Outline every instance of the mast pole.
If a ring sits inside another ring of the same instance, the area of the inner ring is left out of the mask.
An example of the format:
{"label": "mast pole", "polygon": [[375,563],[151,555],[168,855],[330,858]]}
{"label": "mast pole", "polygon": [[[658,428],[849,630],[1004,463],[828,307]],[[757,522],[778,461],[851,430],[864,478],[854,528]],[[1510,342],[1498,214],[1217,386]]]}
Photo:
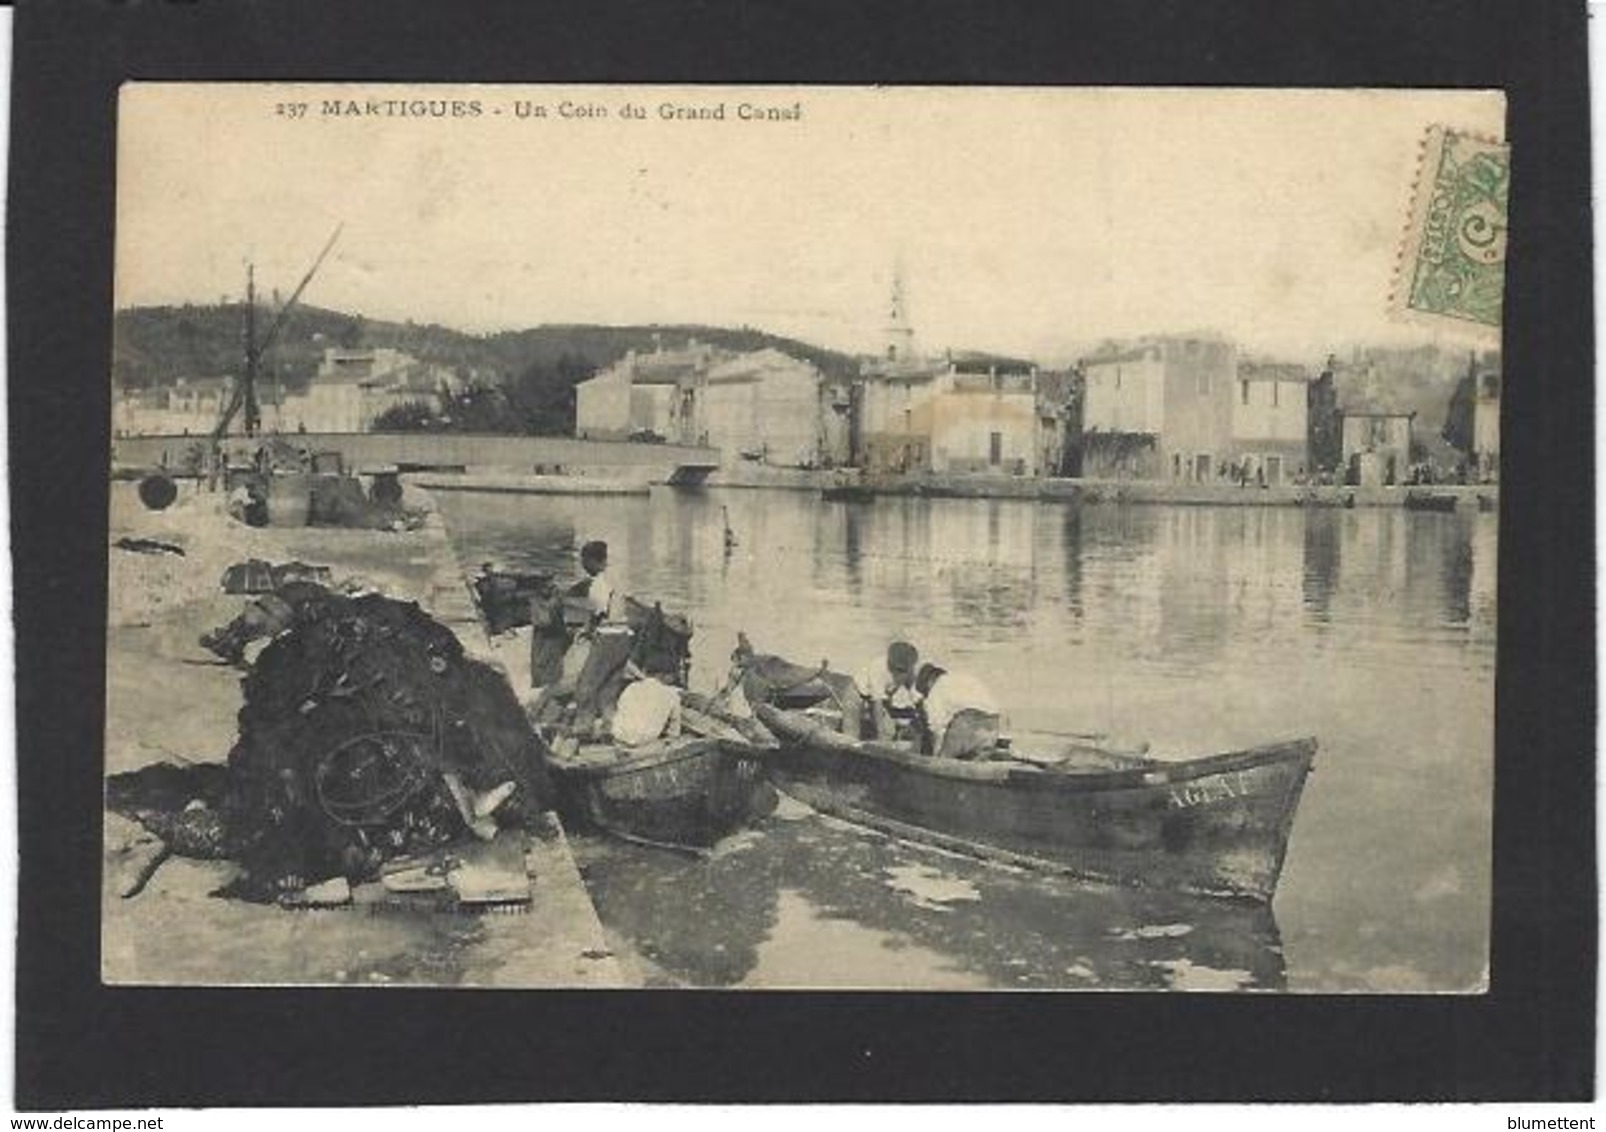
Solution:
{"label": "mast pole", "polygon": [[258,354],[255,332],[255,320],[256,308],[254,282],[254,264],[248,264],[246,328],[246,349],[244,383],[244,431],[246,436],[254,437],[258,430],[260,415],[256,393]]}

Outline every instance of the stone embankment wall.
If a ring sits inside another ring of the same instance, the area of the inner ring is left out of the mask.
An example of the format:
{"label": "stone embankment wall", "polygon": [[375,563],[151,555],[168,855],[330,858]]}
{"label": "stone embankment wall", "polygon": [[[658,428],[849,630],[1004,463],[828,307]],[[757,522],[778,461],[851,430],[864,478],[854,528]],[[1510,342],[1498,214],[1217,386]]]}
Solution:
{"label": "stone embankment wall", "polygon": [[[674,445],[582,440],[560,437],[531,437],[449,434],[305,434],[283,434],[280,439],[316,452],[340,451],[349,467],[359,470],[398,465],[457,468],[527,474],[537,471],[663,478],[680,465],[718,465],[721,456],[717,449]],[[169,465],[178,465],[189,447],[206,442],[202,436],[116,438],[112,443],[113,468],[154,467],[165,457]],[[236,436],[227,442],[230,447],[250,448],[254,442]]]}

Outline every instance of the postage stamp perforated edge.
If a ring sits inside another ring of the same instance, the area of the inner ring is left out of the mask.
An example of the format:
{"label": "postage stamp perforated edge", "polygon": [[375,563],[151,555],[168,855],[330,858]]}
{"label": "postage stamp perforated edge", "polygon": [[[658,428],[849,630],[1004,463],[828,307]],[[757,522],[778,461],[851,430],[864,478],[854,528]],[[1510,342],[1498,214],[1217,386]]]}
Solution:
{"label": "postage stamp perforated edge", "polygon": [[[1419,144],[1414,176],[1407,199],[1405,224],[1397,250],[1388,306],[1389,314],[1395,321],[1456,332],[1498,344],[1502,331],[1501,323],[1480,321],[1463,313],[1413,305],[1413,292],[1439,171],[1448,139],[1452,137],[1464,138],[1510,153],[1506,141],[1482,132],[1435,124],[1426,129]],[[1498,269],[1504,282],[1505,263],[1503,257]]]}

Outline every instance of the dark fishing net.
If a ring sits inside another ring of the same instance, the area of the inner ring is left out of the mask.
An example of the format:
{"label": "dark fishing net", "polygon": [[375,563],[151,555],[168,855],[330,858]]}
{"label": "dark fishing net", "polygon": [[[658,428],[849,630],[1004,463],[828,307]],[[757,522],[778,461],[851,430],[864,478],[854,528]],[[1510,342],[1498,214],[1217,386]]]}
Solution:
{"label": "dark fishing net", "polygon": [[414,605],[374,595],[351,598],[302,582],[274,594],[277,637],[263,650],[243,682],[238,741],[229,753],[227,786],[220,808],[229,851],[246,869],[229,894],[266,900],[283,888],[342,875],[355,882],[372,877],[386,859],[428,851],[467,835],[463,817],[442,775],[451,774],[479,794],[511,781],[515,792],[494,814],[499,824],[517,824],[547,806],[551,798],[540,745],[503,674],[466,656],[454,634]]}
{"label": "dark fishing net", "polygon": [[159,763],[108,777],[106,789],[106,808],[138,822],[162,839],[178,855],[207,859],[228,858],[232,849],[221,815],[228,788],[228,772],[223,765]]}

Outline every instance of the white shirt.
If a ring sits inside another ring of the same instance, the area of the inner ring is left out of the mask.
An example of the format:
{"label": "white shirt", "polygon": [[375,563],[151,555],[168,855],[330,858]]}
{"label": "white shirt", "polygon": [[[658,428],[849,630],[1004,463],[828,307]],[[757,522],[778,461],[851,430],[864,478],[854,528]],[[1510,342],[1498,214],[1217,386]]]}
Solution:
{"label": "white shirt", "polygon": [[622,745],[636,746],[651,742],[668,732],[672,734],[678,731],[678,716],[680,709],[680,698],[677,690],[653,678],[647,678],[630,683],[620,695],[612,725],[613,740]]}
{"label": "white shirt", "polygon": [[925,697],[925,710],[928,726],[938,743],[955,716],[961,711],[969,709],[996,714],[1000,709],[991,692],[976,678],[966,673],[948,672],[938,678]]}
{"label": "white shirt", "polygon": [[591,577],[587,592],[586,600],[590,611],[593,615],[600,615],[604,621],[613,619],[614,589],[605,570]]}

